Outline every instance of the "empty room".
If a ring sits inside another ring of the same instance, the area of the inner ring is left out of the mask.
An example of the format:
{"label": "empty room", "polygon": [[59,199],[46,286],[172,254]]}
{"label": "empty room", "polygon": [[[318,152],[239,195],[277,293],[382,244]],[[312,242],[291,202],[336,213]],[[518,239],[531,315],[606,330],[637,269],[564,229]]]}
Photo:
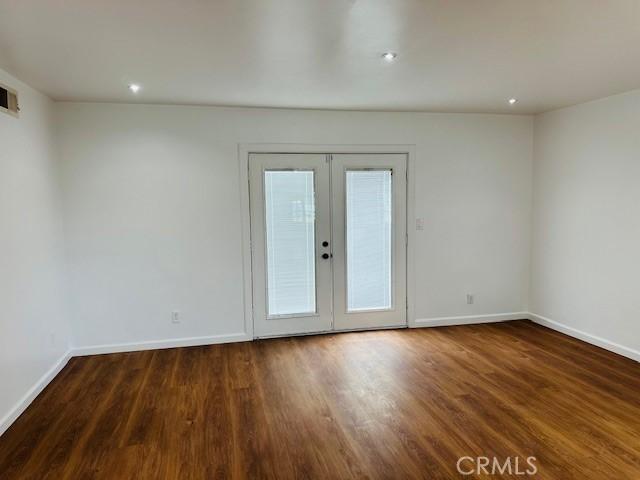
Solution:
{"label": "empty room", "polygon": [[640,471],[640,0],[0,0],[0,480],[153,479],[452,479],[639,480]]}

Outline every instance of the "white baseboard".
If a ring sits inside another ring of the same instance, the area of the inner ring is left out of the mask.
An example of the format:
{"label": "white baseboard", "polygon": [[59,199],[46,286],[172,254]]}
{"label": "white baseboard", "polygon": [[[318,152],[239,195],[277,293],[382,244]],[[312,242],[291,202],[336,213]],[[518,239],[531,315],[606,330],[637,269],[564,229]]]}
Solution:
{"label": "white baseboard", "polygon": [[44,389],[58,374],[64,367],[72,356],[72,352],[69,350],[39,379],[2,419],[0,419],[0,435],[2,435]]}
{"label": "white baseboard", "polygon": [[513,320],[529,319],[531,315],[527,312],[511,312],[509,313],[490,314],[478,315],[443,317],[416,319],[410,326],[412,328],[429,327],[462,325],[501,322]]}
{"label": "white baseboard", "polygon": [[536,323],[597,346],[640,362],[640,351],[636,350],[574,328],[534,313],[529,313],[529,319]]}
{"label": "white baseboard", "polygon": [[96,345],[76,348],[72,350],[72,356],[81,356],[149,350],[182,347],[197,346],[249,341],[253,338],[245,333],[236,334],[209,336],[181,338],[128,343]]}

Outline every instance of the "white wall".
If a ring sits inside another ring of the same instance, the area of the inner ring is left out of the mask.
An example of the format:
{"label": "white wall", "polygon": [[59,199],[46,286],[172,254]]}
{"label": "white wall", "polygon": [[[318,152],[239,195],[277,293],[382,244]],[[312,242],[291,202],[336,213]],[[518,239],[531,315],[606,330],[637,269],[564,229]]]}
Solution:
{"label": "white wall", "polygon": [[534,200],[531,299],[531,311],[579,332],[564,330],[603,345],[640,360],[640,302],[638,272],[640,259],[640,90],[540,115],[535,122]]}
{"label": "white wall", "polygon": [[[179,338],[234,334],[243,332],[241,216],[238,144],[261,142],[333,144],[417,144],[416,215],[425,219],[425,231],[416,232],[416,317],[427,318],[526,311],[529,275],[531,184],[532,118],[524,116],[310,111],[197,107],[62,103],[57,105],[63,180],[72,297],[71,306],[75,347]],[[170,323],[170,311],[180,309],[183,319],[179,325]],[[475,293],[477,303],[466,306],[465,293]]]}
{"label": "white wall", "polygon": [[53,133],[53,104],[49,99],[0,70],[0,82],[18,90],[21,109],[20,119],[0,112],[0,367],[0,434],[24,406],[23,399],[47,372],[55,366],[68,349],[69,332],[67,314],[65,310],[62,245],[62,226],[57,182]]}

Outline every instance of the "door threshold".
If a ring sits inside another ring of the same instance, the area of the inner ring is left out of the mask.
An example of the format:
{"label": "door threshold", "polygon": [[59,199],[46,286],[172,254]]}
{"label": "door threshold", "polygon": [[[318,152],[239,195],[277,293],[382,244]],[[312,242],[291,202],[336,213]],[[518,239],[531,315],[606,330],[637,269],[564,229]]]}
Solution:
{"label": "door threshold", "polygon": [[408,324],[400,324],[396,325],[384,326],[372,327],[368,327],[348,329],[336,329],[331,332],[338,333],[358,332],[367,331],[385,330],[398,329],[404,329],[408,328]]}
{"label": "door threshold", "polygon": [[376,327],[369,327],[352,329],[326,330],[313,332],[293,333],[272,335],[254,336],[254,340],[282,338],[306,336],[317,335],[321,335],[341,333],[360,332],[384,330],[403,329],[408,329],[408,324],[400,324],[398,325]]}

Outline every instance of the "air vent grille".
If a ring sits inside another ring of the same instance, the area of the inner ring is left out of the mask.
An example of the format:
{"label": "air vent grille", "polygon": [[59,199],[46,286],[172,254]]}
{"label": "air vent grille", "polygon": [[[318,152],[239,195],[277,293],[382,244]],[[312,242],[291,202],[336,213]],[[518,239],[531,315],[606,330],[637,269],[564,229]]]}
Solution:
{"label": "air vent grille", "polygon": [[18,95],[16,91],[10,88],[0,84],[0,111],[10,114],[17,117],[19,112]]}

